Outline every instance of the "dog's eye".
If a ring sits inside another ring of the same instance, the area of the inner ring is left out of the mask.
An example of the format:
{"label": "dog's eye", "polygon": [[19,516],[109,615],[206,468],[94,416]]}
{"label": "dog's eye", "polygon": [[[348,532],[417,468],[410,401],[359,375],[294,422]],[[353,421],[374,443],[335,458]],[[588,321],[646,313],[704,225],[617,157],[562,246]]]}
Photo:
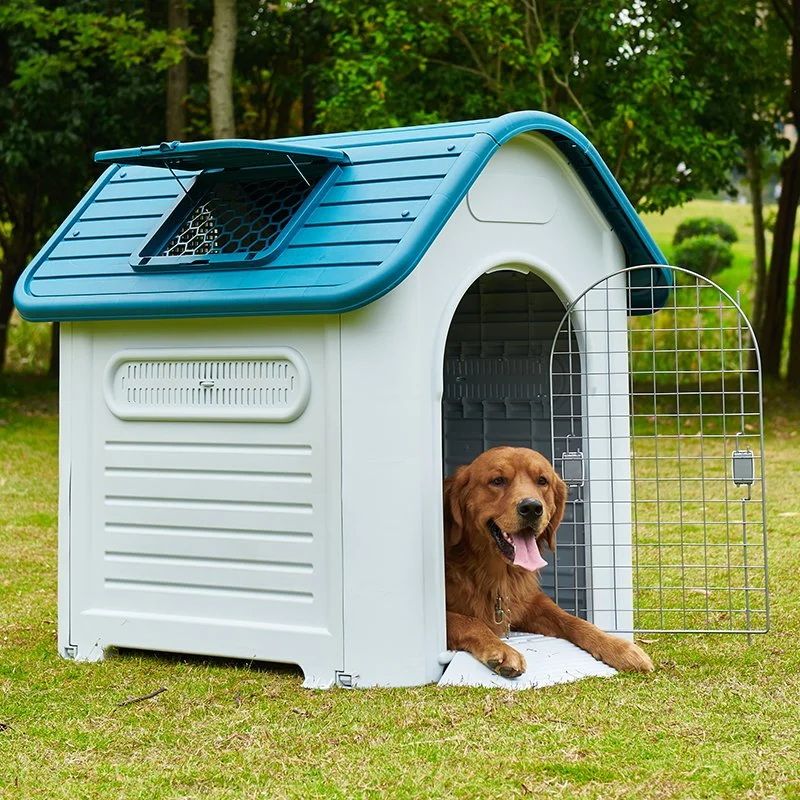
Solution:
{"label": "dog's eye", "polygon": [[508,482],[506,478],[502,476],[498,476],[490,480],[490,485],[497,486],[505,486]]}
{"label": "dog's eye", "polygon": [[544,476],[539,476],[538,480],[537,481],[538,485],[543,486],[544,486],[548,485],[548,481],[546,477]]}

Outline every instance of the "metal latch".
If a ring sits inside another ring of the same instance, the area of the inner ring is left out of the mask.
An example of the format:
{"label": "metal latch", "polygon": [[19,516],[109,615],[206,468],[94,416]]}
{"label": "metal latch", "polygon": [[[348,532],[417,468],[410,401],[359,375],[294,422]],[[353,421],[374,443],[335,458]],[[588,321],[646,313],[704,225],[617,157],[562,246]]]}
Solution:
{"label": "metal latch", "polygon": [[754,456],[753,451],[749,450],[734,450],[732,454],[732,475],[734,483],[738,486],[745,485],[752,486],[755,481],[755,477]]}
{"label": "metal latch", "polygon": [[354,682],[352,674],[336,671],[335,674],[335,681],[337,685],[343,688],[354,688]]}
{"label": "metal latch", "polygon": [[582,487],[584,484],[584,457],[582,451],[578,450],[579,451],[563,452],[561,459],[561,477],[568,486],[573,487]]}

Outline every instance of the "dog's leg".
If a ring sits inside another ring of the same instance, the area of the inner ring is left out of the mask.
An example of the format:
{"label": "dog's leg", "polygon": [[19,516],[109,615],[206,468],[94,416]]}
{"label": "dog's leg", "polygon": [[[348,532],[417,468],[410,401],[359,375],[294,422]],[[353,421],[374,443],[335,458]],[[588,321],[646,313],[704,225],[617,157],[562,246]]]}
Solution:
{"label": "dog's leg", "polygon": [[525,610],[522,621],[515,628],[528,632],[566,639],[598,659],[619,670],[649,672],[653,670],[653,665],[646,653],[633,643],[607,633],[588,622],[580,619],[565,611],[544,594],[540,593],[536,595],[529,607]]}
{"label": "dog's leg", "polygon": [[476,618],[448,611],[446,616],[447,628],[447,644],[449,649],[467,651],[484,664],[497,673],[506,678],[518,677],[526,671],[526,663],[523,655],[503,641],[483,622]]}

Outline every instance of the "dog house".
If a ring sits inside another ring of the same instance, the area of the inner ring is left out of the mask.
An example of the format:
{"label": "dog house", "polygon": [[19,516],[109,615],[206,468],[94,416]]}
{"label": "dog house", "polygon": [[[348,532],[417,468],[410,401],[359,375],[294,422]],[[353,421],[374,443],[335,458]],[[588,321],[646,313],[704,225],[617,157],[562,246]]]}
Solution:
{"label": "dog house", "polygon": [[[59,540],[59,650],[66,657],[95,661],[111,646],[299,663],[308,686],[415,685],[439,679],[445,638],[441,484],[443,475],[495,443],[533,446],[552,458],[572,489],[562,548],[541,580],[565,607],[623,635],[635,630],[637,544],[629,354],[630,320],[653,320],[675,295],[666,262],[592,145],[570,125],[546,113],[520,112],[489,120],[271,141],[178,142],[99,153],[95,160],[109,166],[31,264],[16,287],[16,306],[26,319],[61,321],[61,406]],[[762,497],[760,449],[746,438],[760,435],[760,394],[756,431],[739,429],[737,473],[756,502]],[[766,563],[745,535],[749,597],[766,584]],[[747,620],[761,619],[764,603],[751,602]],[[760,543],[764,525],[749,527]]]}

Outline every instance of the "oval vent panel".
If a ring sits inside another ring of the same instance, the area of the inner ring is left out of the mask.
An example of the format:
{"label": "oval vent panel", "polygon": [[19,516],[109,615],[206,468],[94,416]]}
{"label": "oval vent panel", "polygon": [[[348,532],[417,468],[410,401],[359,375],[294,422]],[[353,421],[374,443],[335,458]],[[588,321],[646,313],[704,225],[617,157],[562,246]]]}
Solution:
{"label": "oval vent panel", "polygon": [[108,408],[119,418],[130,420],[199,420],[238,421],[255,420],[289,422],[300,416],[307,405],[310,392],[310,375],[305,361],[295,349],[284,347],[267,350],[155,350],[123,351],[114,357],[107,367],[105,391]]}

